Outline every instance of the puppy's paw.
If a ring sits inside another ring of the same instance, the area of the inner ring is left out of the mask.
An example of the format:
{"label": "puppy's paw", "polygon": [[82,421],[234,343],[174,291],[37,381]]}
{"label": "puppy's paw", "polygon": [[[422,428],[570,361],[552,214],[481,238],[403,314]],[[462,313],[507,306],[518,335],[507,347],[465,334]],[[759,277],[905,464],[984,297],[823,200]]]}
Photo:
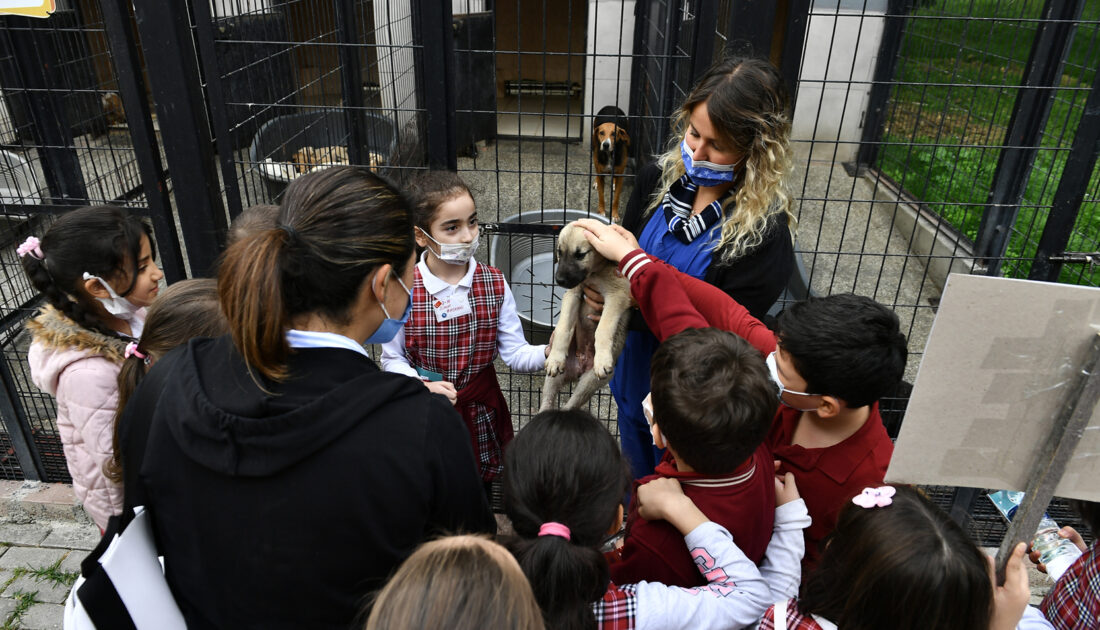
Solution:
{"label": "puppy's paw", "polygon": [[598,175],[597,177],[593,178],[592,185],[591,183],[591,188],[594,190],[598,189]]}
{"label": "puppy's paw", "polygon": [[613,373],[615,363],[614,358],[607,354],[598,352],[594,359],[592,370],[599,379],[609,379]]}
{"label": "puppy's paw", "polygon": [[564,372],[566,359],[565,354],[553,350],[545,362],[545,372],[548,377],[555,377],[560,375]]}

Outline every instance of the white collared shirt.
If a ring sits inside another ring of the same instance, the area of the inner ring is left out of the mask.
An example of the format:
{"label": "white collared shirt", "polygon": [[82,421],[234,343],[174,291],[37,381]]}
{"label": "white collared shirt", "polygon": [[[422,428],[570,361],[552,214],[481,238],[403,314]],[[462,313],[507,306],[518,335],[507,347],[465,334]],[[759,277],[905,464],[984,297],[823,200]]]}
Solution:
{"label": "white collared shirt", "polygon": [[[497,351],[506,365],[516,372],[534,372],[542,369],[545,364],[545,345],[529,345],[525,338],[513,294],[505,280],[503,299],[498,316]],[[465,274],[456,284],[452,285],[432,274],[425,261],[428,252],[424,252],[417,264],[425,290],[434,298],[439,299],[454,295],[465,296],[472,287],[474,273],[477,262],[472,256]],[[391,341],[383,344],[381,361],[383,370],[421,378],[406,357],[403,327]]]}
{"label": "white collared shirt", "polygon": [[369,358],[369,355],[361,344],[350,338],[336,333],[326,332],[289,329],[286,334],[287,341],[291,348],[342,348],[355,351]]}

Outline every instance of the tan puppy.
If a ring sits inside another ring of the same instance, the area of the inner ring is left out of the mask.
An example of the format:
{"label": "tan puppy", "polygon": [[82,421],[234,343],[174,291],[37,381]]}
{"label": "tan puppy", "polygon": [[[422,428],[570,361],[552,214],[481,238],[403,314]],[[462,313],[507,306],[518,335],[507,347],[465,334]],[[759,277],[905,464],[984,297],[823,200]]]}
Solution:
{"label": "tan puppy", "polygon": [[615,106],[606,106],[599,111],[594,121],[592,140],[593,161],[598,195],[598,210],[601,215],[607,216],[605,197],[605,186],[604,177],[610,176],[612,181],[612,190],[611,217],[614,222],[619,222],[619,205],[624,173],[629,155],[630,139],[625,127],[625,114]]}
{"label": "tan puppy", "polygon": [[[557,284],[570,290],[564,296],[546,364],[546,374],[541,397],[540,411],[557,407],[558,392],[568,383],[578,381],[564,409],[572,409],[585,405],[594,393],[611,379],[616,360],[624,345],[629,312],[633,302],[627,280],[618,274],[616,265],[596,252],[584,237],[585,229],[575,224],[569,224],[560,231],[556,248],[557,266],[555,277]],[[583,287],[586,283],[604,295],[604,308],[598,325],[586,317],[593,312],[583,298]]]}

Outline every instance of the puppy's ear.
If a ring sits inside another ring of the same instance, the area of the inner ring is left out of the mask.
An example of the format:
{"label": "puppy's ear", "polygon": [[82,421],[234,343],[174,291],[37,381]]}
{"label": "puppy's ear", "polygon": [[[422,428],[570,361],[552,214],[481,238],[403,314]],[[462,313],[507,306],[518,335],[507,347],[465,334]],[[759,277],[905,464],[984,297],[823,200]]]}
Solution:
{"label": "puppy's ear", "polygon": [[599,145],[599,130],[598,126],[594,126],[592,130],[591,139],[591,147],[593,152],[596,151]]}

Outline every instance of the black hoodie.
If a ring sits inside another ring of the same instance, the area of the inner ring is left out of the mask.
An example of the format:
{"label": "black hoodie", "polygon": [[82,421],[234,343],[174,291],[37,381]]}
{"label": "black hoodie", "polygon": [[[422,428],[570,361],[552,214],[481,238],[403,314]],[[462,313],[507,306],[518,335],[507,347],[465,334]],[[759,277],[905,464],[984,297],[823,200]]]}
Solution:
{"label": "black hoodie", "polygon": [[169,582],[190,628],[351,628],[365,599],[419,543],[436,533],[464,531],[492,532],[496,529],[476,469],[467,432],[454,408],[410,377],[381,372],[372,360],[349,349],[311,348],[291,352],[288,378],[280,384],[256,376],[258,386],[229,338],[195,340],[161,359],[127,404],[121,425],[126,504],[149,506]]}

